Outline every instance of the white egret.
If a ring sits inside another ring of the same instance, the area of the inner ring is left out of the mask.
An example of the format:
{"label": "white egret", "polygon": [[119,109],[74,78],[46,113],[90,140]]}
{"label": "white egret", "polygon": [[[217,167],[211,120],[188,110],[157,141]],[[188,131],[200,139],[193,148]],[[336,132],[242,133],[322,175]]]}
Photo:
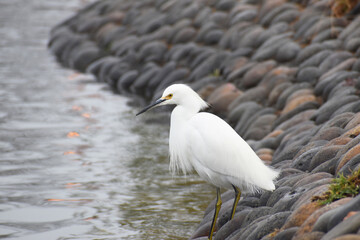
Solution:
{"label": "white egret", "polygon": [[209,234],[209,239],[212,239],[213,234],[216,222],[221,205],[220,188],[233,188],[235,191],[235,197],[230,218],[230,221],[234,216],[236,207],[241,195],[240,189],[252,192],[262,189],[271,191],[275,189],[274,180],[278,175],[278,171],[266,166],[246,142],[225,121],[213,114],[199,111],[209,106],[197,93],[188,86],[183,84],[174,84],[165,89],[161,98],[156,101],[142,110],[137,115],[141,114],[154,107],[171,104],[177,105],[173,110],[171,116],[171,120],[169,141],[170,163],[170,169],[173,173],[180,170],[185,174],[194,169],[203,179],[216,186],[217,192],[217,198],[214,216]]}

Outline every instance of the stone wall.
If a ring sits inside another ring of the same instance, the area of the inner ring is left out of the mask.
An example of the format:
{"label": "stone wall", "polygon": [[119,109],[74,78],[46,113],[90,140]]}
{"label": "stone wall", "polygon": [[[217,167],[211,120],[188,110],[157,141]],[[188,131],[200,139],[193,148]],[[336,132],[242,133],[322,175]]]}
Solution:
{"label": "stone wall", "polygon": [[[211,110],[228,121],[265,162],[283,170],[274,191],[244,196],[240,202],[234,220],[227,222],[233,196],[230,191],[223,194],[223,207],[220,213],[215,239],[359,239],[360,229],[360,196],[344,198],[324,206],[312,201],[312,197],[326,192],[332,179],[342,173],[348,176],[352,171],[360,168],[360,96],[360,28],[359,3],[351,0],[338,1],[316,0],[291,1],[279,0],[266,1],[254,0],[104,0],[93,3],[73,17],[55,27],[51,33],[49,47],[63,65],[94,74],[99,81],[106,82],[119,94],[142,96],[145,102],[157,98],[164,88],[173,83],[180,82],[188,84],[200,93],[212,106]],[[192,239],[205,239],[213,216],[214,202],[207,209],[203,220],[193,235]],[[354,238],[345,238],[351,234]]]}

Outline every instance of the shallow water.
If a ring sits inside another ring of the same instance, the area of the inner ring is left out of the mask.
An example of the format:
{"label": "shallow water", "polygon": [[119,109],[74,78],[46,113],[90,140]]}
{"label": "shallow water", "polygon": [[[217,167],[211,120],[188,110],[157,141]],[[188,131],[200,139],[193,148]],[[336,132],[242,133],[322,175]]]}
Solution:
{"label": "shallow water", "polygon": [[135,118],[136,109],[127,105],[129,99],[112,93],[105,85],[96,83],[90,76],[77,74],[58,65],[46,48],[50,28],[68,17],[89,1],[79,0],[56,1],[42,0],[1,0],[0,6],[0,238],[17,239],[187,239],[201,220],[205,208],[214,197],[214,189],[201,181],[197,176],[184,177],[180,176],[172,177],[168,171],[168,124],[147,123],[170,117],[165,113],[157,114],[151,113]]}

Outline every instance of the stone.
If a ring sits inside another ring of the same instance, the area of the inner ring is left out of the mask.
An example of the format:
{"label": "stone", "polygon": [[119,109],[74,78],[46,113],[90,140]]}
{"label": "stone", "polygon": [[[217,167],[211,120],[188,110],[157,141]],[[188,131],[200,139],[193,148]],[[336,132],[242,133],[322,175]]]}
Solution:
{"label": "stone", "polygon": [[244,76],[241,82],[241,85],[246,88],[249,88],[257,85],[261,80],[265,74],[266,73],[273,69],[276,64],[275,61],[267,61],[256,65],[248,71],[247,72]]}
{"label": "stone", "polygon": [[287,229],[301,226],[309,216],[317,210],[321,208],[321,206],[316,202],[309,202],[311,203],[304,204],[299,207],[293,211],[282,228],[283,229]]}
{"label": "stone", "polygon": [[289,87],[293,85],[289,82],[283,82],[276,86],[272,89],[269,95],[268,100],[270,106],[274,105],[278,100],[278,99],[285,90],[289,88]]}
{"label": "stone", "polygon": [[337,153],[342,147],[341,145],[332,145],[328,146],[325,146],[320,149],[311,160],[310,165],[308,169],[310,171],[314,170],[317,167],[321,164],[335,157]]}
{"label": "stone", "polygon": [[349,161],[341,168],[340,169],[336,174],[343,174],[345,176],[351,175],[352,172],[357,170],[359,168],[360,160],[360,155],[357,155],[354,157]]}
{"label": "stone", "polygon": [[360,145],[356,145],[347,151],[340,159],[338,165],[337,163],[336,172],[337,174],[343,166],[353,158],[357,155],[359,155],[360,153]]}
{"label": "stone", "polygon": [[308,82],[312,85],[315,85],[320,75],[320,70],[316,67],[315,67],[309,66],[311,67],[300,68],[297,74],[296,79],[297,82]]}
{"label": "stone", "polygon": [[292,189],[291,187],[287,186],[283,186],[278,188],[271,194],[271,195],[268,199],[266,206],[272,207],[273,205],[287,193]]}
{"label": "stone", "polygon": [[236,213],[235,212],[234,218],[230,221],[229,221],[224,225],[217,231],[214,240],[219,239],[219,240],[227,238],[230,235],[238,229],[241,224],[242,224],[246,217],[251,211],[250,209],[245,209],[241,211]]}
{"label": "stone", "polygon": [[255,240],[260,239],[264,236],[270,233],[276,229],[277,229],[281,228],[286,220],[290,214],[289,210],[288,211],[282,212],[276,213],[263,220],[258,223],[256,229],[253,231],[247,236],[246,237],[243,233],[242,237],[245,237],[250,240]]}
{"label": "stone", "polygon": [[322,147],[318,147],[305,152],[293,160],[291,167],[297,169],[302,170],[300,171],[305,171],[309,169],[311,161],[321,148]]}
{"label": "stone", "polygon": [[360,227],[360,212],[358,212],[358,213],[352,216],[340,223],[324,235],[322,239],[325,240],[331,240],[344,234],[355,233],[357,232]]}
{"label": "stone", "polygon": [[286,42],[282,47],[278,48],[276,53],[275,58],[278,62],[287,62],[293,60],[298,54],[301,49],[301,48],[297,43],[293,42]]}
{"label": "stone", "polygon": [[353,102],[359,99],[359,97],[352,95],[354,96],[345,96],[341,99],[332,99],[323,104],[318,110],[318,111],[314,116],[316,124],[320,124],[323,123],[328,120],[335,111],[342,106],[346,105],[345,104]]}
{"label": "stone", "polygon": [[155,41],[147,43],[140,48],[139,55],[139,59],[144,62],[151,62],[149,61],[158,62],[162,62],[163,58],[164,55],[167,50],[167,48],[166,44],[160,41]]}
{"label": "stone", "polygon": [[337,65],[344,62],[348,59],[352,57],[352,54],[348,52],[344,51],[342,52],[336,52],[327,57],[319,66],[319,69],[321,73],[324,73],[329,70],[333,68]]}
{"label": "stone", "polygon": [[284,230],[280,230],[280,232],[276,234],[276,235],[273,239],[273,240],[277,240],[292,239],[293,235],[295,234],[298,229],[298,227],[290,227],[292,228],[287,228]]}
{"label": "stone", "polygon": [[317,221],[322,215],[330,210],[334,209],[343,204],[345,200],[342,201],[340,200],[337,201],[332,203],[328,205],[326,205],[317,210],[310,215],[299,228],[294,237],[296,237],[300,238],[303,234],[308,233],[315,230],[314,225]]}
{"label": "stone", "polygon": [[317,67],[321,63],[334,52],[330,51],[332,50],[325,49],[315,54],[300,64],[299,68],[311,67],[309,66]]}
{"label": "stone", "polygon": [[234,84],[228,83],[220,87],[219,87],[208,97],[207,102],[210,104],[213,111],[221,115],[225,115],[227,113],[229,104],[237,98],[242,92],[233,85]]}
{"label": "stone", "polygon": [[282,111],[282,114],[285,114],[293,110],[299,106],[307,102],[315,102],[317,101],[315,96],[311,94],[307,94],[309,95],[305,95],[299,96],[293,99],[287,103]]}
{"label": "stone", "polygon": [[333,240],[360,240],[360,238],[359,233],[355,234],[346,234],[336,238]]}
{"label": "stone", "polygon": [[133,82],[135,82],[135,80],[138,76],[139,75],[138,71],[134,70],[133,70],[131,71],[130,71],[121,76],[118,82],[117,83],[117,88],[119,92],[121,92],[129,90],[130,87]]}

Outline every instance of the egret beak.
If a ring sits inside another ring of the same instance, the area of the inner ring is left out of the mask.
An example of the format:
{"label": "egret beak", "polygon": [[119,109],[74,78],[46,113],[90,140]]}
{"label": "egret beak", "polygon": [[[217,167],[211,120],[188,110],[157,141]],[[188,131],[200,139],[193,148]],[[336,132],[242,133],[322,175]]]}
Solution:
{"label": "egret beak", "polygon": [[149,105],[136,114],[136,116],[137,116],[143,113],[159,104],[167,100],[168,99],[161,98],[157,100],[153,103]]}

